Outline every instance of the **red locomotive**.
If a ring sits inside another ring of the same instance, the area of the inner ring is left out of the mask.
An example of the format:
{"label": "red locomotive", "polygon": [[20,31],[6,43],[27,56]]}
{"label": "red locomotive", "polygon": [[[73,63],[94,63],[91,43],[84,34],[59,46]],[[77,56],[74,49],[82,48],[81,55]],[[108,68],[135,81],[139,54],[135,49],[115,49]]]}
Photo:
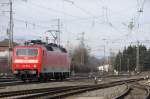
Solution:
{"label": "red locomotive", "polygon": [[64,79],[70,76],[70,59],[68,54],[65,48],[64,48],[52,43],[50,44],[45,44],[43,43],[39,40],[32,40],[31,43],[33,43],[32,45],[18,46],[15,47],[13,51],[12,68],[13,74],[17,76],[16,77],[21,79],[25,81],[25,80],[40,79],[38,80],[56,79]]}

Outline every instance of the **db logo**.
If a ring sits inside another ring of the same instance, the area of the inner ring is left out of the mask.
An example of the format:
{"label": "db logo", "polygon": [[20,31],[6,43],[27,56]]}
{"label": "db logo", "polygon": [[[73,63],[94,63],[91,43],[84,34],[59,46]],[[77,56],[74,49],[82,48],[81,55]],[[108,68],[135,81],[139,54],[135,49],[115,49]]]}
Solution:
{"label": "db logo", "polygon": [[29,68],[31,66],[28,65],[24,65],[25,68]]}

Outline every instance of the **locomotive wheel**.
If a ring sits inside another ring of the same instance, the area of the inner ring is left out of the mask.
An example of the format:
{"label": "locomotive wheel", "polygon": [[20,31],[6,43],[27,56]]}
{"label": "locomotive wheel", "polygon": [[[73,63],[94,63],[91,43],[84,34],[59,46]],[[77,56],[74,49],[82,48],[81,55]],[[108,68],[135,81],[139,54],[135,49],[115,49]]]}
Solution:
{"label": "locomotive wheel", "polygon": [[66,73],[63,73],[63,78],[66,79]]}
{"label": "locomotive wheel", "polygon": [[64,79],[63,74],[64,73],[60,73],[60,80],[63,80]]}
{"label": "locomotive wheel", "polygon": [[42,74],[40,74],[40,77],[38,79],[39,82],[44,82],[44,75]]}
{"label": "locomotive wheel", "polygon": [[40,78],[39,76],[38,81],[43,82],[48,81],[48,77],[47,79],[48,76],[45,74],[40,74]]}
{"label": "locomotive wheel", "polygon": [[54,77],[56,80],[60,80],[60,73],[54,73]]}
{"label": "locomotive wheel", "polygon": [[59,75],[57,73],[55,76],[56,81],[57,80],[59,80]]}
{"label": "locomotive wheel", "polygon": [[26,83],[30,82],[30,80],[28,79],[22,79],[23,82]]}
{"label": "locomotive wheel", "polygon": [[59,73],[59,80],[63,80],[63,73]]}

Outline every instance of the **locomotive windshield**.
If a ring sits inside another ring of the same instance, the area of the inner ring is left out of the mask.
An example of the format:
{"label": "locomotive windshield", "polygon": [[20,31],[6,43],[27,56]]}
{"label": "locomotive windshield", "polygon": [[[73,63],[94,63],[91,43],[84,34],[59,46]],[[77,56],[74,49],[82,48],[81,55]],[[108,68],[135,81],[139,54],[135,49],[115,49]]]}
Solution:
{"label": "locomotive windshield", "polygon": [[37,56],[38,54],[38,49],[36,48],[29,48],[31,49],[27,48],[21,48],[16,50],[16,55],[19,56]]}

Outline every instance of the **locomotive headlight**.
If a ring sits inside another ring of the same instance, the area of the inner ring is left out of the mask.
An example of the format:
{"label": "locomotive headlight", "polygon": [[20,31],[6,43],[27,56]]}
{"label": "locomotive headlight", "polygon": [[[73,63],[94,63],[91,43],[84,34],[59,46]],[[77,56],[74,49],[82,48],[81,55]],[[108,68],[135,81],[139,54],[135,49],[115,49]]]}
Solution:
{"label": "locomotive headlight", "polygon": [[33,74],[36,74],[36,71],[34,70],[30,72]]}
{"label": "locomotive headlight", "polygon": [[15,69],[14,74],[18,74],[18,71],[16,70]]}
{"label": "locomotive headlight", "polygon": [[37,65],[35,63],[33,67],[36,68],[37,68]]}
{"label": "locomotive headlight", "polygon": [[19,67],[18,63],[17,65],[16,63],[16,68]]}

